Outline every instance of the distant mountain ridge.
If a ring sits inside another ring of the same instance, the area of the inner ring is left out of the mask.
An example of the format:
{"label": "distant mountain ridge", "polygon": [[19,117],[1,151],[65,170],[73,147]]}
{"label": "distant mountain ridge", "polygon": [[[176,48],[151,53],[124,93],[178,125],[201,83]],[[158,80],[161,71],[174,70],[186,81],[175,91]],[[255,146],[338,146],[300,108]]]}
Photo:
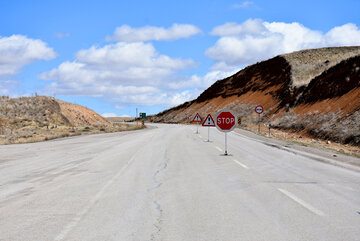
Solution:
{"label": "distant mountain ridge", "polygon": [[243,121],[244,125],[256,122],[256,115],[252,109],[260,103],[265,109],[263,123],[270,123],[275,127],[281,129],[289,129],[300,132],[319,138],[360,145],[360,95],[360,47],[333,47],[298,51],[293,53],[280,55],[268,60],[254,64],[225,79],[219,80],[207,89],[196,99],[162,112],[151,118],[156,122],[168,122],[172,123],[189,122],[194,113],[198,112],[203,116],[209,113],[214,114],[220,109],[227,108],[234,110]]}

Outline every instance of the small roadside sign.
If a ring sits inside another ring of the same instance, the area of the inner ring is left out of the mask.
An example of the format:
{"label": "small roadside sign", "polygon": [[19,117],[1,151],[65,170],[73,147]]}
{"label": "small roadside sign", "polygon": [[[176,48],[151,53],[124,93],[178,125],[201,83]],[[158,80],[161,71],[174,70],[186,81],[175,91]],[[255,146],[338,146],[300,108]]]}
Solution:
{"label": "small roadside sign", "polygon": [[215,123],[211,115],[209,113],[208,116],[207,116],[202,124],[202,126],[215,127]]}
{"label": "small roadside sign", "polygon": [[[196,114],[192,121],[193,122],[201,123],[202,121],[202,119],[198,113],[196,113]],[[197,124],[197,129],[196,134],[199,134],[198,126]]]}
{"label": "small roadside sign", "polygon": [[258,115],[259,114],[263,113],[264,108],[260,105],[259,105],[255,107],[255,111]]}
{"label": "small roadside sign", "polygon": [[197,113],[193,119],[192,121],[195,122],[202,122],[202,119],[198,113]]}
{"label": "small roadside sign", "polygon": [[260,133],[260,116],[262,112],[263,114],[264,108],[260,105],[259,105],[255,107],[255,111],[258,115],[258,133]]}
{"label": "small roadside sign", "polygon": [[210,142],[210,127],[214,127],[215,125],[215,123],[211,115],[212,114],[208,114],[208,116],[207,116],[202,124],[202,126],[207,126],[208,128],[208,140],[206,141]]}

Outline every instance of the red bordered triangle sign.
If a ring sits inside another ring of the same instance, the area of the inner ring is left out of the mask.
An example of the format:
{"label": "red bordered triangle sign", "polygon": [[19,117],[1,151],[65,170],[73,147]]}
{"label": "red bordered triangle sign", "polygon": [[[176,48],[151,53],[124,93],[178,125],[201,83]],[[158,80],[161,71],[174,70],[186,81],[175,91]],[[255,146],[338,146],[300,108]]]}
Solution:
{"label": "red bordered triangle sign", "polygon": [[198,113],[197,113],[193,119],[192,121],[195,122],[202,122],[202,119]]}
{"label": "red bordered triangle sign", "polygon": [[208,116],[207,116],[202,124],[202,126],[210,126],[214,127],[215,125],[215,123],[211,115],[209,113]]}

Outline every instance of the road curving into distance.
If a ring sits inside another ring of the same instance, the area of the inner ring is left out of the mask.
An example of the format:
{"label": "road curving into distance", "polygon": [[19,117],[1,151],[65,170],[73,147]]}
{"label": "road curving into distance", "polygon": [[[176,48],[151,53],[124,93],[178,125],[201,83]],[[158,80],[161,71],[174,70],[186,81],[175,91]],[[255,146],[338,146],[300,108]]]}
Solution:
{"label": "road curving into distance", "polygon": [[207,142],[207,128],[199,128],[200,134],[195,134],[196,126],[157,124],[148,129],[129,132],[81,136],[38,143],[0,146],[0,240],[132,240],[136,241],[147,240],[197,240],[246,240],[291,241],[316,240],[360,240],[360,172],[351,170],[321,162],[250,139],[232,132],[228,134],[228,156],[224,156],[224,134],[212,128],[210,132],[210,142]]}

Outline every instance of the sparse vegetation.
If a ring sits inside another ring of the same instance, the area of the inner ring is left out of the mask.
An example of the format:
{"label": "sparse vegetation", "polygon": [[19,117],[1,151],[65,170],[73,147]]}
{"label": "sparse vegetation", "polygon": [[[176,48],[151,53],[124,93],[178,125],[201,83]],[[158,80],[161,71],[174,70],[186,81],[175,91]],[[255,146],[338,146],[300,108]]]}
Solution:
{"label": "sparse vegetation", "polygon": [[280,118],[275,122],[273,123],[273,127],[285,130],[289,130],[305,133],[313,137],[337,142],[347,144],[360,145],[360,111],[357,111],[351,115],[347,117],[343,117],[340,112],[336,113],[332,112],[325,114],[321,114],[315,115],[312,113],[307,114],[303,116],[299,115],[299,114],[287,113]]}
{"label": "sparse vegetation", "polygon": [[6,96],[0,96],[0,144],[5,144],[22,143],[44,141],[64,137],[74,136],[83,134],[102,133],[107,133],[128,130],[133,130],[141,128],[142,126],[121,124],[114,124],[109,122],[93,111],[81,106],[61,101],[51,97],[37,96],[31,97],[10,98]]}

